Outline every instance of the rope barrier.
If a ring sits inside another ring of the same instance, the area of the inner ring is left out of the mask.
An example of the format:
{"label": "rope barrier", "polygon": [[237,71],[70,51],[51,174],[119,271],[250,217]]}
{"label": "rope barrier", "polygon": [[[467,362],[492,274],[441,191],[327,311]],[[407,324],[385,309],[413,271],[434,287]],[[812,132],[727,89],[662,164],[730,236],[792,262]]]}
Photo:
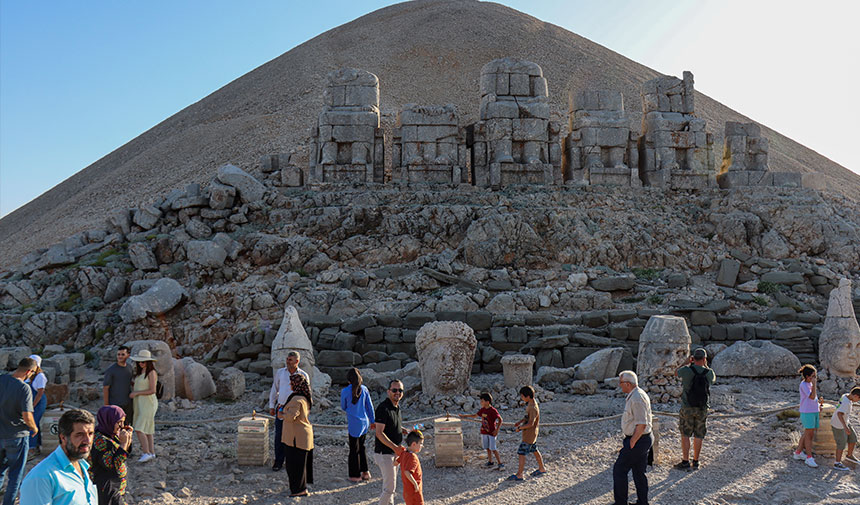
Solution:
{"label": "rope barrier", "polygon": [[[163,426],[174,426],[204,424],[242,419],[249,416],[246,414],[233,416],[207,419],[165,420],[156,420],[156,424]],[[723,419],[749,417],[754,417],[772,414],[795,408],[796,404],[758,412],[735,414],[709,414],[708,419]],[[563,427],[576,426],[618,419],[622,417],[622,413],[600,418],[566,422],[546,423],[541,422],[540,427]],[[446,417],[446,413],[411,420],[403,424],[407,426],[427,422],[442,417]],[[346,429],[347,425],[319,424],[312,424],[315,429]],[[678,418],[680,413],[655,411],[651,415]],[[274,419],[274,417],[266,414],[256,413],[255,416],[262,418]],[[482,421],[467,418],[461,420],[477,423]],[[513,427],[513,423],[503,423],[502,426]],[[451,415],[450,417],[459,419],[458,416]]]}

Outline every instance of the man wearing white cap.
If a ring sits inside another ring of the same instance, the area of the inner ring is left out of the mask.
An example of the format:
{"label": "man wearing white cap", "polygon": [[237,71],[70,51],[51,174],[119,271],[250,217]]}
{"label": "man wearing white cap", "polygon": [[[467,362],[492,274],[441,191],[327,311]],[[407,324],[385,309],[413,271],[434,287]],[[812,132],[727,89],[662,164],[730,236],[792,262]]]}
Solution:
{"label": "man wearing white cap", "polygon": [[[41,368],[42,357],[34,354],[28,356],[36,362],[37,367],[35,375],[31,377],[29,383],[33,400],[33,414],[36,425],[39,426],[47,406],[47,398],[45,393],[45,389],[48,381]],[[29,444],[31,454],[40,454],[41,438],[41,433],[37,433],[30,436]]]}

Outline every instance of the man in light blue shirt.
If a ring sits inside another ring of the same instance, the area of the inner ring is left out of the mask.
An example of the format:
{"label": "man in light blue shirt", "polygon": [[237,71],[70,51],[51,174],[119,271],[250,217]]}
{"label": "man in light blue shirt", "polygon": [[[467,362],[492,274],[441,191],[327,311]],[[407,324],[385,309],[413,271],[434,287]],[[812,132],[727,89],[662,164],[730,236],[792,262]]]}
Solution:
{"label": "man in light blue shirt", "polygon": [[85,460],[88,456],[92,446],[95,426],[94,416],[90,412],[74,409],[64,413],[58,422],[59,438],[59,445],[56,450],[31,470],[21,484],[20,505],[98,505],[97,491],[87,472],[89,466]]}

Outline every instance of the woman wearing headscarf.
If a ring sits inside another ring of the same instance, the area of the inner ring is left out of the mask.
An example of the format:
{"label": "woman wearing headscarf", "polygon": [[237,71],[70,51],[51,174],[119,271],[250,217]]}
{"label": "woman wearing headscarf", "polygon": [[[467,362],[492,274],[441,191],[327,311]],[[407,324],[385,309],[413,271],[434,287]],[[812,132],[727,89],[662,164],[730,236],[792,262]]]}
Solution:
{"label": "woman wearing headscarf", "polygon": [[365,447],[365,439],[375,417],[374,409],[368,388],[364,385],[359,369],[353,368],[347,373],[347,380],[351,384],[341,391],[341,409],[347,414],[348,438],[349,442],[348,471],[350,481],[357,482],[371,478],[368,468]]}
{"label": "woman wearing headscarf", "polygon": [[313,482],[312,462],[313,458],[313,429],[308,420],[308,412],[312,405],[311,393],[308,381],[300,374],[290,375],[290,384],[293,392],[288,398],[286,403],[279,407],[278,416],[283,420],[282,443],[286,445],[286,468],[292,497],[309,495],[307,484]]}
{"label": "woman wearing headscarf", "polygon": [[136,363],[133,390],[129,396],[133,399],[134,429],[137,433],[143,453],[138,462],[145,462],[155,458],[154,447],[154,434],[155,426],[154,419],[158,406],[156,395],[158,376],[154,366],[155,359],[148,350],[143,349],[136,355],[129,358]]}
{"label": "woman wearing headscarf", "polygon": [[[45,388],[47,384],[47,379],[41,368],[42,357],[34,354],[29,356],[32,360],[36,361],[37,367],[36,372],[29,383],[32,393],[33,415],[36,426],[40,426],[40,423],[47,406],[47,398],[45,394]],[[37,434],[30,436],[29,444],[32,454],[40,454],[41,438],[41,429]]]}
{"label": "woman wearing headscarf", "polygon": [[98,491],[99,505],[123,505],[126,485],[128,450],[131,444],[133,428],[125,425],[125,414],[121,407],[111,405],[101,407],[97,414],[96,431],[91,450],[91,465],[90,470],[93,482],[96,486]]}

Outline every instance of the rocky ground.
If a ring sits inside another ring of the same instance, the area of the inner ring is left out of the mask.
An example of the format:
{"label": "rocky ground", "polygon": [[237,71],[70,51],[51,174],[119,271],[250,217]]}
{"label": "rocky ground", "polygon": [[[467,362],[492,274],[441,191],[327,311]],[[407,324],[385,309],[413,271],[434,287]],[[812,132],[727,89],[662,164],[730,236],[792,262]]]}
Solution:
{"label": "rocky ground", "polygon": [[[781,420],[772,415],[711,421],[699,471],[690,473],[670,468],[681,457],[676,419],[661,416],[659,463],[648,472],[652,504],[860,504],[860,475],[832,470],[833,458],[818,456],[820,467],[814,470],[789,457],[799,435],[799,422],[795,419]],[[442,505],[517,503],[593,505],[611,503],[611,468],[621,437],[618,419],[573,427],[547,427],[541,430],[539,442],[549,474],[520,483],[506,483],[505,478],[515,471],[518,434],[502,431],[499,446],[508,468],[486,470],[476,424],[465,424],[466,467],[462,468],[435,468],[432,428],[422,456],[426,503]],[[170,503],[196,505],[233,504],[276,504],[290,501],[285,472],[274,474],[269,467],[239,466],[236,461],[236,421],[227,421],[198,425],[159,427],[156,436],[157,459],[141,465],[134,459],[129,466],[129,503],[142,505]],[[310,486],[312,496],[299,500],[307,504],[375,504],[381,484],[376,467],[371,464],[372,481],[355,485],[346,479],[346,438],[343,430],[318,429],[315,436],[315,483]],[[796,379],[726,379],[712,387],[712,408],[718,413],[742,413],[771,409],[795,402]],[[547,423],[605,417],[623,411],[623,397],[615,390],[604,387],[591,396],[560,394],[542,404],[542,420]],[[192,403],[178,401],[160,407],[157,420],[207,419],[244,414],[262,406],[268,385],[265,380],[253,383],[240,401],[230,404],[207,401]],[[337,407],[313,411],[312,422],[323,424],[345,422]],[[419,408],[415,397],[406,396],[404,414],[406,421],[437,413]],[[480,390],[502,380],[500,375],[473,376],[471,386]],[[499,405],[506,422],[519,418],[522,408],[517,406]],[[678,404],[654,404],[655,411],[678,411]],[[527,474],[535,468],[532,459],[527,464]],[[336,404],[336,390],[327,398]],[[85,406],[94,412],[97,402]]]}

